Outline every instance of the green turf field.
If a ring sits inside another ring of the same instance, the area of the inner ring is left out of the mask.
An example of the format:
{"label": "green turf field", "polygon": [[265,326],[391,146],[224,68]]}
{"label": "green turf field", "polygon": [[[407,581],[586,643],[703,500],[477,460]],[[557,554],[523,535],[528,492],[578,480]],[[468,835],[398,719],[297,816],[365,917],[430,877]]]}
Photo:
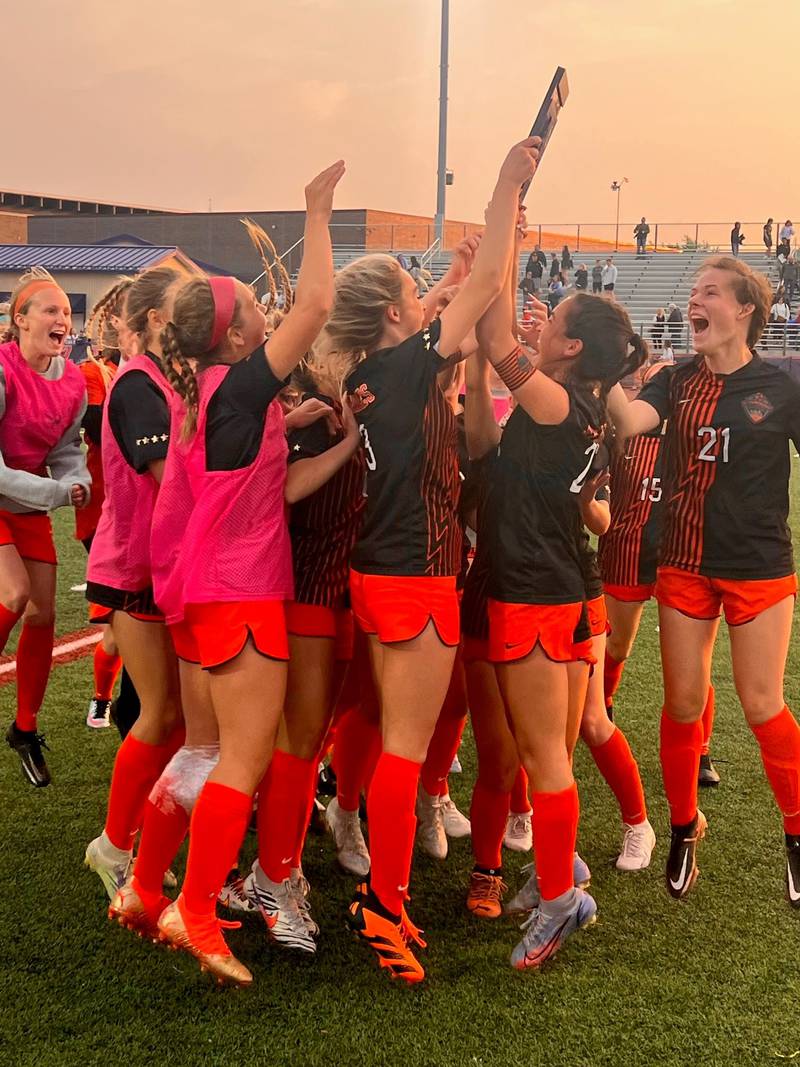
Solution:
{"label": "green turf field", "polygon": [[[615,803],[586,753],[579,748],[576,767],[582,802],[580,850],[592,868],[598,925],[575,937],[541,974],[518,975],[506,963],[518,932],[511,921],[481,922],[466,913],[463,902],[470,863],[469,841],[456,842],[444,864],[417,855],[410,915],[428,932],[427,981],[414,990],[391,983],[346,929],[343,918],[353,882],[336,868],[329,841],[311,836],[304,865],[313,887],[312,906],[323,931],[316,962],[299,961],[266,944],[260,920],[248,917],[242,930],[229,935],[233,948],[255,973],[256,984],[248,991],[219,990],[202,979],[193,960],[143,943],[105,919],[106,900],[98,879],[81,868],[84,846],[102,827],[105,793],[116,745],[113,731],[92,733],[83,725],[90,678],[89,658],[55,670],[41,723],[50,741],[53,785],[38,792],[23,782],[12,753],[0,757],[0,1065],[276,1065],[465,1065],[574,1067],[588,1065],[773,1064],[800,1056],[798,947],[800,916],[783,902],[782,827],[763,777],[755,743],[741,718],[731,683],[727,639],[721,638],[715,668],[718,707],[713,753],[724,781],[718,790],[701,798],[711,826],[699,858],[703,876],[688,902],[671,901],[662,886],[667,820],[657,760],[660,692],[655,611],[649,607],[615,707],[640,763],[659,842],[651,871],[621,876],[609,866],[621,836]],[[58,523],[62,561],[59,633],[85,625],[83,597],[67,590],[82,578],[83,548],[67,541],[71,530],[68,515]],[[453,797],[467,810],[475,753],[468,738],[461,751],[466,773],[452,778]],[[795,638],[787,672],[787,699],[800,711],[800,648]],[[516,889],[523,858],[513,853],[507,859],[507,880]],[[11,715],[13,688],[0,690],[4,725]],[[248,838],[245,861],[255,847]]]}

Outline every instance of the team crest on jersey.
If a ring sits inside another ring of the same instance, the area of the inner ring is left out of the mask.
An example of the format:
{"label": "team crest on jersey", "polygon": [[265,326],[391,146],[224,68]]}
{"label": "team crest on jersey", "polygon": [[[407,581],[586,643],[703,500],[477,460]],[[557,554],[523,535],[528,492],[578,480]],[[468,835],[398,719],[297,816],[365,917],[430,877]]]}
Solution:
{"label": "team crest on jersey", "polygon": [[757,425],[764,421],[772,412],[774,408],[772,404],[761,392],[751,395],[743,399],[742,406],[744,410],[751,422]]}
{"label": "team crest on jersey", "polygon": [[375,397],[366,384],[362,383],[350,394],[351,406],[354,414],[357,414],[364,410],[369,404],[374,403]]}

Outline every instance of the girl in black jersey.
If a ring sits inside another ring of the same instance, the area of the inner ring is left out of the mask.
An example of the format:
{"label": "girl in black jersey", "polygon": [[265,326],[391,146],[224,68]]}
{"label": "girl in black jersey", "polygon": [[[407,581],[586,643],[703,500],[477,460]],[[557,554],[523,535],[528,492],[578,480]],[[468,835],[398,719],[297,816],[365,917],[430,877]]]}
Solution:
{"label": "girl in black jersey", "polygon": [[578,795],[572,772],[569,738],[570,724],[580,720],[592,656],[580,546],[581,522],[577,498],[586,479],[607,464],[604,444],[606,391],[643,360],[647,348],[618,304],[581,293],[561,303],[541,330],[538,340],[538,366],[534,367],[515,340],[513,265],[508,263],[508,289],[479,323],[478,340],[518,403],[503,432],[487,504],[487,533],[490,559],[489,594],[489,650],[532,792],[535,864],[541,901],[510,961],[516,969],[538,967],[556,951],[567,935],[595,920],[595,901],[574,883],[574,858],[578,819]]}
{"label": "girl in black jersey", "polygon": [[458,474],[453,413],[437,385],[438,374],[459,356],[459,346],[503,286],[512,244],[520,187],[535,168],[538,142],[529,139],[512,149],[503,165],[487,216],[487,226],[468,282],[430,327],[424,325],[425,313],[412,278],[389,256],[368,256],[345,267],[337,277],[335,307],[327,328],[334,346],[352,361],[347,386],[361,430],[367,467],[365,521],[352,558],[351,592],[356,621],[370,636],[371,656],[382,705],[383,750],[374,773],[368,799],[371,857],[371,884],[352,901],[350,918],[355,929],[377,950],[381,965],[408,982],[420,981],[425,974],[406,943],[412,929],[404,912],[415,829],[414,809],[420,771],[450,680],[459,633],[455,580],[461,552],[461,531],[457,520]]}
{"label": "girl in black jersey", "polygon": [[783,818],[787,852],[786,881],[790,904],[800,908],[800,729],[784,700],[783,679],[797,585],[788,524],[789,443],[800,444],[800,386],[786,373],[762,361],[754,351],[768,318],[771,296],[766,278],[729,256],[709,260],[698,272],[690,297],[688,312],[697,356],[690,363],[665,369],[629,405],[621,389],[611,397],[615,422],[623,436],[645,433],[669,418],[665,444],[665,524],[656,586],[665,695],[661,724],[661,758],[665,787],[671,810],[672,840],[667,866],[667,889],[677,899],[690,891],[697,877],[696,849],[707,822],[697,807],[697,781],[702,739],[701,717],[709,686],[712,651],[721,607],[728,623],[735,685],[746,718],[759,745],[765,770]]}

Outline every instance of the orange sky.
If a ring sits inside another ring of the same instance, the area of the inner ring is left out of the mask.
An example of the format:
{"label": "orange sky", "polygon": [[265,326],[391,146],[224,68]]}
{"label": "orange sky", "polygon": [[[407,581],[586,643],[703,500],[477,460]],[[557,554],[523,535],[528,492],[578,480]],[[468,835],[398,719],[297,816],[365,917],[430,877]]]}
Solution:
{"label": "orange sky", "polygon": [[[103,0],[32,0],[5,6],[2,23],[5,114],[2,186],[188,209],[244,210],[301,207],[304,181],[339,155],[349,164],[337,206],[364,206],[427,214],[435,209],[439,35],[439,0],[178,0],[142,0],[118,7]],[[800,213],[800,142],[786,107],[799,82],[795,43],[800,37],[800,1],[780,4],[780,19],[753,0],[670,0],[651,6],[629,0],[451,0],[449,165],[457,176],[447,202],[449,218],[480,219],[505,147],[526,132],[557,62],[569,68],[572,94],[528,201],[532,221],[611,221],[615,208],[610,179],[627,175],[621,210],[626,222],[646,213],[651,220],[746,220]],[[782,40],[786,61],[775,54]]]}

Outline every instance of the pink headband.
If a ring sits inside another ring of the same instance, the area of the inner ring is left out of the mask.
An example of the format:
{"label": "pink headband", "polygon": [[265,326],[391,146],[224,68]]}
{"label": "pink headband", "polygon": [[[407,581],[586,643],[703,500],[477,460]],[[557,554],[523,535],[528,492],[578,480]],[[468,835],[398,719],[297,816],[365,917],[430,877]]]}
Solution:
{"label": "pink headband", "polygon": [[214,305],[214,322],[208,351],[213,351],[220,343],[232,322],[236,303],[234,278],[228,277],[214,277],[209,279]]}

